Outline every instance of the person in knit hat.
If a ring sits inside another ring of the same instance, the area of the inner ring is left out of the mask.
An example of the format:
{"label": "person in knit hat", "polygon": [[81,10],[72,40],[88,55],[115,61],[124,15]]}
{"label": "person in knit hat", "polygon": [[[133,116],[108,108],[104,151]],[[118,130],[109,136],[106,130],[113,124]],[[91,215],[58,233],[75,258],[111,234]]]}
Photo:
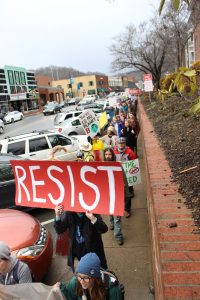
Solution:
{"label": "person in knit hat", "polygon": [[107,288],[105,283],[102,277],[103,272],[100,268],[101,263],[99,258],[95,253],[91,252],[83,256],[79,262],[76,269],[76,276],[73,277],[68,284],[61,283],[57,283],[55,287],[59,287],[67,300],[110,300],[122,300],[122,294],[119,288],[115,283],[109,282]]}
{"label": "person in knit hat", "polygon": [[0,284],[7,285],[15,284],[20,283],[25,283],[32,282],[32,277],[31,273],[27,264],[19,260],[15,257],[11,255],[11,251],[9,247],[4,241],[0,241]]}

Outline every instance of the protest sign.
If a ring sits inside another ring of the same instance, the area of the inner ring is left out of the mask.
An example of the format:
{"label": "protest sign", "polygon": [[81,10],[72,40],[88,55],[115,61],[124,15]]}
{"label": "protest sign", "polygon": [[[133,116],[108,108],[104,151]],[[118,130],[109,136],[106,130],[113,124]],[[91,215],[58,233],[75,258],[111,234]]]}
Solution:
{"label": "protest sign", "polygon": [[131,186],[141,183],[141,177],[140,175],[139,160],[137,159],[129,161],[127,161],[122,163],[122,166],[125,172],[127,179],[129,187],[130,186]]}
{"label": "protest sign", "polygon": [[69,211],[84,212],[88,210],[94,213],[110,215],[117,215],[122,216],[124,211],[124,196],[123,175],[121,166],[119,162],[91,162],[47,161],[26,161],[11,161],[15,177],[16,189],[15,203],[22,206],[48,208],[55,208],[56,205],[62,204],[65,210]]}
{"label": "protest sign", "polygon": [[116,97],[109,97],[108,101],[109,99],[109,106],[112,107],[116,107],[117,105],[117,101]]}
{"label": "protest sign", "polygon": [[153,85],[152,78],[152,74],[145,74],[143,75],[144,83],[144,90],[147,92],[153,91],[154,86]]}
{"label": "protest sign", "polygon": [[79,119],[85,131],[86,135],[90,136],[92,139],[100,130],[99,120],[97,118],[95,114],[92,110],[85,110],[84,112],[79,115]]}
{"label": "protest sign", "polygon": [[107,117],[107,116],[106,112],[104,112],[100,115],[99,119],[100,125],[100,129],[104,127],[107,123],[108,122]]}

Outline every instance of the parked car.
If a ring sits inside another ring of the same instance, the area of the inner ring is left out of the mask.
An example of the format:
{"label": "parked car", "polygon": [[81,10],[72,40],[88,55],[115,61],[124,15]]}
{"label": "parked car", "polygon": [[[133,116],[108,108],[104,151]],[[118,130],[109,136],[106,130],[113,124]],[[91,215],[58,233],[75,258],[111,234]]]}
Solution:
{"label": "parked car", "polygon": [[69,160],[71,161],[76,160],[76,155],[79,148],[78,143],[69,137],[67,137],[57,132],[48,130],[42,131],[35,131],[31,133],[26,134],[13,137],[9,137],[2,140],[0,140],[0,153],[11,153],[15,155],[18,155],[24,158],[34,160],[48,160],[54,147],[59,145],[61,146],[65,146],[67,153],[63,150],[56,153],[55,158],[59,160]]}
{"label": "parked car", "polygon": [[1,135],[4,131],[4,123],[0,118],[0,133]]}
{"label": "parked car", "polygon": [[43,113],[45,116],[49,114],[54,114],[58,112],[61,112],[61,108],[62,109],[59,105],[58,103],[53,102],[49,102],[48,104],[44,106],[43,111]]}
{"label": "parked car", "polygon": [[10,154],[0,154],[0,209],[5,208],[16,208],[22,210],[30,210],[25,207],[19,206],[18,208],[15,204],[15,184],[14,175],[12,167],[10,163],[10,160],[20,160],[24,159],[22,157]]}
{"label": "parked car", "polygon": [[62,134],[71,136],[72,135],[84,135],[85,133],[83,126],[82,126],[78,117],[73,117],[75,118],[71,118],[64,121],[60,124],[56,126],[55,125],[55,130],[57,130],[57,132],[62,133]]}
{"label": "parked car", "polygon": [[78,111],[74,110],[76,111],[68,111],[60,113],[57,114],[54,119],[54,125],[58,125],[62,123],[64,121],[70,118],[79,116],[82,112],[83,111]]}
{"label": "parked car", "polygon": [[80,99],[76,98],[72,98],[68,100],[67,103],[69,105],[75,105],[79,103],[80,101]]}
{"label": "parked car", "polygon": [[18,111],[14,111],[6,113],[5,117],[4,115],[4,120],[5,124],[10,123],[12,123],[16,121],[22,120],[24,116],[22,115],[24,114]]}
{"label": "parked car", "polygon": [[62,101],[57,105],[59,105],[61,109],[65,107],[65,103],[66,102]]}
{"label": "parked car", "polygon": [[98,100],[95,102],[98,108],[104,108],[106,102],[106,107],[110,106],[109,105],[109,101],[106,99],[104,100]]}
{"label": "parked car", "polygon": [[6,113],[0,112],[0,121],[1,119],[4,123],[4,118],[5,114]]}
{"label": "parked car", "polygon": [[0,236],[3,241],[8,244],[11,250],[12,254],[21,260],[28,264],[33,274],[36,281],[41,281],[48,269],[50,265],[52,260],[53,250],[53,245],[51,236],[48,230],[36,219],[30,215],[24,212],[16,210],[10,209],[0,209]]}
{"label": "parked car", "polygon": [[94,95],[86,95],[83,99],[83,101],[92,101],[90,103],[94,102],[96,100],[96,96]]}
{"label": "parked car", "polygon": [[82,110],[94,108],[98,108],[98,107],[96,103],[91,103],[89,104],[85,102],[83,103],[81,103],[81,102],[77,105],[76,110],[84,111]]}

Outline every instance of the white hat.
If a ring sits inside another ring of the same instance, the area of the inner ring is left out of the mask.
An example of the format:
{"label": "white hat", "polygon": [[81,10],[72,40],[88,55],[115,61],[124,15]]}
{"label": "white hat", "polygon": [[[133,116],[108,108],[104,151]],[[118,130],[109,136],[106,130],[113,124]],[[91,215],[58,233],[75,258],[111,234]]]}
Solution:
{"label": "white hat", "polygon": [[88,142],[86,141],[82,141],[84,142],[81,142],[79,146],[80,150],[82,150],[87,152],[91,150],[92,149],[92,145]]}

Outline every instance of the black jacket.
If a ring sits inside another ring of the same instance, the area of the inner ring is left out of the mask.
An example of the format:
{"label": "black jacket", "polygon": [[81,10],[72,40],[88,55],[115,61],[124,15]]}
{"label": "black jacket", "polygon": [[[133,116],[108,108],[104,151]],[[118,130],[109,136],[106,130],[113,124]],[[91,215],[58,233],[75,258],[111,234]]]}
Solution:
{"label": "black jacket", "polygon": [[[101,267],[107,270],[107,264],[101,234],[107,232],[108,228],[100,215],[94,215],[97,219],[94,225],[85,215],[81,220],[82,224],[82,234],[85,240],[86,253],[95,252],[98,256],[101,262]],[[75,212],[64,212],[61,216],[61,220],[57,221],[55,219],[54,225],[55,229],[58,234],[65,232],[69,227],[69,247],[68,260],[68,264],[74,271],[74,259],[75,257],[73,253],[73,245],[75,241],[76,229],[79,222],[80,224],[80,219]]]}

